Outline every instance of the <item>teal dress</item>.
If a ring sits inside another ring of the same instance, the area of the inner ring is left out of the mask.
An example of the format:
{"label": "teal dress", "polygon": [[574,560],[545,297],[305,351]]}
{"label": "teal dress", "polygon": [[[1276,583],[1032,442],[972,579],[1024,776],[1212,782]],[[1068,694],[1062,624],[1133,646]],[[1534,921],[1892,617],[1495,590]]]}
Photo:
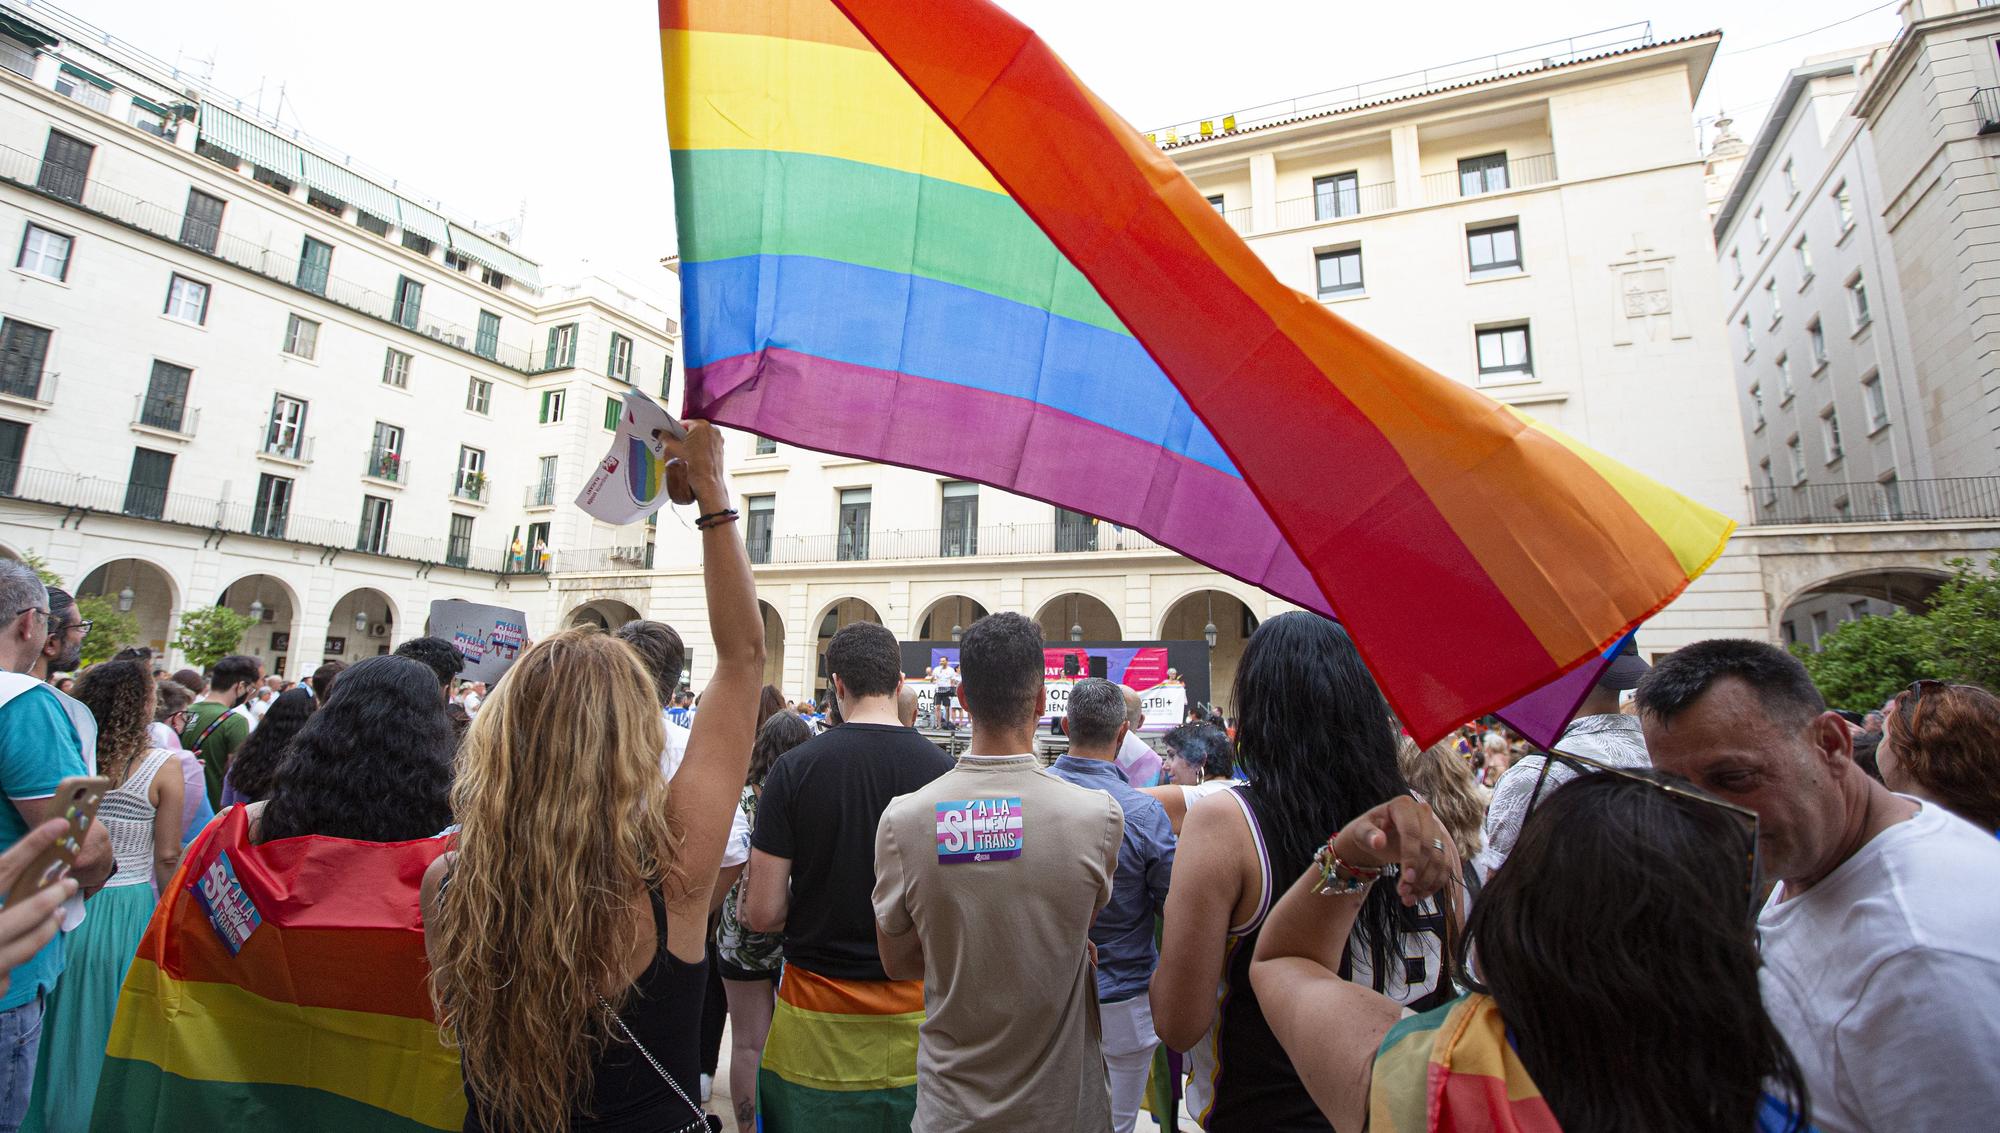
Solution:
{"label": "teal dress", "polygon": [[122,784],[105,796],[98,815],[111,839],[118,867],[109,883],[85,903],[85,920],[65,940],[67,962],[59,982],[47,997],[32,1096],[23,1130],[86,1133],[122,985],[155,907],[153,829],[155,810],[147,797],[154,777],[173,762],[172,752],[154,748],[143,756]]}

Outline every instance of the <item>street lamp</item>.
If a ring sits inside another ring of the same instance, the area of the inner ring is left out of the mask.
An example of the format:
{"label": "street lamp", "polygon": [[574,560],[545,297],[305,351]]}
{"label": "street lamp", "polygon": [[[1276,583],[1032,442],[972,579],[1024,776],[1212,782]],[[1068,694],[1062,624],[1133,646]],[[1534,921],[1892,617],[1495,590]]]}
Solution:
{"label": "street lamp", "polygon": [[958,643],[962,640],[963,628],[960,624],[955,624],[951,627],[950,634],[951,639],[954,643]]}
{"label": "street lamp", "polygon": [[369,624],[367,612],[364,610],[356,610],[353,621],[356,632],[365,632],[368,628]]}
{"label": "street lamp", "polygon": [[129,583],[117,593],[117,607],[120,612],[129,612],[133,607],[136,596]]}
{"label": "street lamp", "polygon": [[248,608],[248,615],[255,621],[261,621],[265,608],[260,599],[254,599]]}
{"label": "street lamp", "polygon": [[1203,636],[1209,649],[1213,649],[1216,646],[1218,637],[1218,630],[1215,624],[1211,621],[1204,626],[1203,632]]}
{"label": "street lamp", "polygon": [[1079,623],[1073,623],[1069,631],[1070,640],[1074,643],[1083,641],[1083,629]]}

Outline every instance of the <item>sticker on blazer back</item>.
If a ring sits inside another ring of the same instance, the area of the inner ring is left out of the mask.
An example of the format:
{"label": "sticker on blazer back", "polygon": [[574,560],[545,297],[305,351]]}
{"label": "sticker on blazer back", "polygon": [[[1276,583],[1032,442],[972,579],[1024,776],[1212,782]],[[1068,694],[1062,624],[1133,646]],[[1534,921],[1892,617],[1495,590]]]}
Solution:
{"label": "sticker on blazer back", "polygon": [[940,864],[995,861],[1020,857],[1024,842],[1023,806],[1019,797],[945,801],[936,804],[937,853]]}

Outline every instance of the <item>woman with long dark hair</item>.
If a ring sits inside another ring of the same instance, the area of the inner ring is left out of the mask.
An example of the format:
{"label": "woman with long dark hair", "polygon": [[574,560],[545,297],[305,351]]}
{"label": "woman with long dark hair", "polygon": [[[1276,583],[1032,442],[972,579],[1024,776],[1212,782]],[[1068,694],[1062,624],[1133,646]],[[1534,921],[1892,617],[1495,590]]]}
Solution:
{"label": "woman with long dark hair", "polygon": [[155,714],[154,683],[146,661],[111,661],[89,668],[77,682],[76,695],[97,721],[97,773],[113,782],[100,804],[98,818],[109,835],[118,867],[109,881],[87,901],[85,920],[66,940],[67,959],[62,978],[47,998],[27,1129],[86,1131],[122,984],[155,907],[155,886],[169,883],[181,858],[182,780],[172,752],[153,746],[148,733]]}
{"label": "woman with long dark hair", "polygon": [[258,727],[233,757],[226,772],[222,801],[224,805],[261,801],[270,797],[276,780],[277,770],[292,741],[318,709],[317,701],[305,690],[296,688],[280,695],[267,710]]}
{"label": "woman with long dark hair", "polygon": [[[1343,826],[1270,914],[1257,947],[1251,976],[1273,1029],[1323,1112],[1338,1129],[1393,1133],[1539,1128],[1574,1133],[1741,1133],[1809,1129],[1806,1087],[1799,1068],[1762,1004],[1751,909],[1759,890],[1752,869],[1755,828],[1750,815],[1652,771],[1616,771],[1582,776],[1547,795],[1524,822],[1506,868],[1495,872],[1475,906],[1465,935],[1481,978],[1472,993],[1416,1017],[1400,1019],[1401,1006],[1338,975],[1339,957],[1356,914],[1384,894],[1409,900],[1453,882],[1459,863],[1446,850],[1437,818],[1415,801],[1397,800]],[[1375,879],[1390,863],[1402,866],[1398,883]]]}
{"label": "woman with long dark hair", "polygon": [[407,841],[435,835],[451,824],[450,792],[456,743],[433,669],[407,657],[377,656],[343,670],[334,693],[294,735],[278,765],[269,799],[255,824],[255,842],[312,834],[365,842]]}
{"label": "woman with long dark hair", "polygon": [[[1236,761],[1250,782],[1196,802],[1186,816],[1166,908],[1160,961],[1150,987],[1155,1028],[1169,1047],[1190,1053],[1189,1110],[1209,1130],[1318,1131],[1329,1128],[1269,1029],[1248,978],[1251,953],[1267,912],[1285,881],[1302,871],[1328,833],[1408,789],[1399,770],[1389,707],[1343,628],[1316,614],[1295,611],[1267,620],[1251,635],[1238,667],[1232,702],[1237,710]],[[1421,969],[1401,962],[1408,923],[1394,893],[1376,892],[1358,912],[1344,966],[1353,979],[1414,1003],[1445,980],[1441,939],[1429,950]]]}

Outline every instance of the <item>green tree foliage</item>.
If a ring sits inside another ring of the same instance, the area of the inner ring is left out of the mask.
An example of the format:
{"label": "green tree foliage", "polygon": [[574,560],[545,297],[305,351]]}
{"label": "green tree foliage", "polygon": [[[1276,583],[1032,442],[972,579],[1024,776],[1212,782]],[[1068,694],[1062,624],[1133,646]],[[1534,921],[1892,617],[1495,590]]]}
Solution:
{"label": "green tree foliage", "polygon": [[255,620],[226,607],[211,606],[188,610],[182,614],[179,635],[172,644],[174,648],[180,650],[195,667],[204,670],[237,650],[246,631],[255,624]]}
{"label": "green tree foliage", "polygon": [[46,559],[35,551],[26,551],[21,560],[36,573],[45,586],[66,589],[62,576],[50,567]]}
{"label": "green tree foliage", "polygon": [[114,600],[105,596],[98,595],[80,598],[77,602],[79,618],[92,624],[82,644],[81,664],[85,666],[108,661],[121,649],[139,643],[142,633],[136,616],[118,611]]}
{"label": "green tree foliage", "polygon": [[1925,612],[1861,618],[1845,622],[1821,640],[1817,651],[1802,645],[1792,646],[1831,705],[1863,711],[1874,709],[1919,679],[1933,678],[2000,689],[2000,554],[1995,554],[1983,573],[1971,559],[1951,559],[1954,576],[1941,587]]}

